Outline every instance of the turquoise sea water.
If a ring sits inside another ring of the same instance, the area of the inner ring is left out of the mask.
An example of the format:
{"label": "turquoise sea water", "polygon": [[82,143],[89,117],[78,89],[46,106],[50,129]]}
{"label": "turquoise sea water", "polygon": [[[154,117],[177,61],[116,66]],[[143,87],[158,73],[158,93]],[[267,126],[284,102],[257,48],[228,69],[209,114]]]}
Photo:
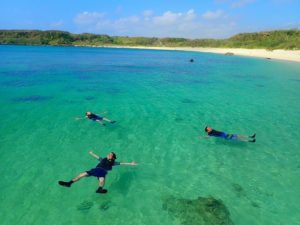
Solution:
{"label": "turquoise sea water", "polygon": [[[299,204],[300,200],[300,138],[300,64],[280,61],[202,53],[167,51],[97,48],[1,46],[0,47],[0,158],[1,162],[0,199],[0,219],[2,225],[23,224],[37,225],[70,224],[134,224],[182,224],[180,219],[164,209],[164,199],[172,197],[187,199],[212,196],[223,201],[230,213],[231,220],[237,225],[285,225],[300,224]],[[95,194],[98,183],[95,178],[86,178],[73,185],[70,189],[57,185],[57,180],[69,180],[79,173],[95,166],[98,162],[87,153],[92,148],[96,154],[104,156],[111,151],[115,151],[120,161],[138,161],[139,167],[116,166],[107,176],[106,185],[109,191],[106,195]],[[231,133],[250,134],[257,132],[257,143],[246,143],[228,142],[216,139],[201,140],[196,137],[203,134],[203,128],[207,125]],[[73,119],[84,115],[84,111],[103,112],[105,116],[118,122],[105,127],[91,121]],[[195,63],[189,63],[190,58],[194,59]]]}

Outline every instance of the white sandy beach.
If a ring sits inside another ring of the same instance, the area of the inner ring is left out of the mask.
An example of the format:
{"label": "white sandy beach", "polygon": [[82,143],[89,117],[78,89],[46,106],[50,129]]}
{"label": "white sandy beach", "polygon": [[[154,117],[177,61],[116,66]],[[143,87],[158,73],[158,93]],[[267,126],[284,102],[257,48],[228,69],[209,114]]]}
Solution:
{"label": "white sandy beach", "polygon": [[221,54],[232,53],[235,55],[237,55],[249,57],[256,57],[269,59],[284,60],[291,61],[300,62],[300,50],[274,50],[256,49],[252,49],[230,48],[200,48],[194,47],[196,48],[188,47],[173,47],[175,48],[167,47],[156,47],[134,46],[136,47],[128,46],[118,46],[120,47],[112,46],[106,46],[104,47],[123,48],[129,48],[146,49],[167,50],[193,51],[198,52],[207,52]]}
{"label": "white sandy beach", "polygon": [[273,50],[273,51],[262,49],[249,49],[229,48],[184,48],[180,50],[192,51],[205,52],[217,53],[221,54],[232,53],[235,55],[245,56],[252,57],[256,57],[272,59],[284,60],[300,62],[300,50]]}

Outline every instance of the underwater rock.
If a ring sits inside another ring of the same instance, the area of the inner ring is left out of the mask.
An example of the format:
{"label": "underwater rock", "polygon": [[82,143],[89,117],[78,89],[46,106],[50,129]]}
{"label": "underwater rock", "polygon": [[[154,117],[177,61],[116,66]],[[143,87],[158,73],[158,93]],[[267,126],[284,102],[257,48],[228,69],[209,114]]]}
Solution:
{"label": "underwater rock", "polygon": [[94,203],[90,201],[84,201],[77,206],[77,210],[81,211],[85,211],[88,210],[93,207]]}
{"label": "underwater rock", "polygon": [[184,119],[180,117],[177,117],[173,120],[176,122],[180,122],[184,121]]}
{"label": "underwater rock", "polygon": [[111,205],[111,201],[106,201],[104,202],[99,205],[99,209],[102,211],[105,211],[109,209]]}
{"label": "underwater rock", "polygon": [[199,198],[194,200],[184,199],[179,199],[171,197],[164,201],[163,205],[163,209],[167,211],[172,215],[178,218],[183,225],[234,225],[230,218],[230,214],[223,202],[212,197],[197,197]]}
{"label": "underwater rock", "polygon": [[231,52],[230,52],[226,52],[225,55],[229,55],[230,56],[235,54]]}
{"label": "underwater rock", "polygon": [[260,205],[259,204],[255,202],[251,202],[251,205],[256,208],[260,208]]}

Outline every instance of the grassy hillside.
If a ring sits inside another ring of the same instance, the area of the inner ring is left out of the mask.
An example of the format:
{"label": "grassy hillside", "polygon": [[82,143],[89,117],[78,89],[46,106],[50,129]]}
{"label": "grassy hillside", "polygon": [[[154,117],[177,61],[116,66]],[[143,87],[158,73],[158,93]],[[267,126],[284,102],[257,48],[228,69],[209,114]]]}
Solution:
{"label": "grassy hillside", "polygon": [[300,30],[280,30],[265,32],[239,34],[227,39],[220,40],[210,39],[196,39],[174,38],[157,38],[135,37],[126,37],[102,35],[90,34],[86,33],[80,34],[72,34],[68,32],[51,30],[47,31],[31,30],[0,30],[0,44],[38,45],[70,46],[76,45],[89,46],[132,46],[167,47],[218,47],[241,48],[258,48],[271,49],[288,49],[293,50],[300,49]]}

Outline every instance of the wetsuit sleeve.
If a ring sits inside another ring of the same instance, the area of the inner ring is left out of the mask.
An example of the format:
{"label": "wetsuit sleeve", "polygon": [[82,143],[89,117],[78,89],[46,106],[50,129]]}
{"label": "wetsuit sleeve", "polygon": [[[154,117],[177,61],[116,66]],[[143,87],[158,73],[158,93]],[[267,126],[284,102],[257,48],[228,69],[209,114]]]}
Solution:
{"label": "wetsuit sleeve", "polygon": [[120,164],[120,162],[114,162],[113,166],[121,165]]}
{"label": "wetsuit sleeve", "polygon": [[103,158],[99,156],[99,159],[97,160],[101,161]]}

